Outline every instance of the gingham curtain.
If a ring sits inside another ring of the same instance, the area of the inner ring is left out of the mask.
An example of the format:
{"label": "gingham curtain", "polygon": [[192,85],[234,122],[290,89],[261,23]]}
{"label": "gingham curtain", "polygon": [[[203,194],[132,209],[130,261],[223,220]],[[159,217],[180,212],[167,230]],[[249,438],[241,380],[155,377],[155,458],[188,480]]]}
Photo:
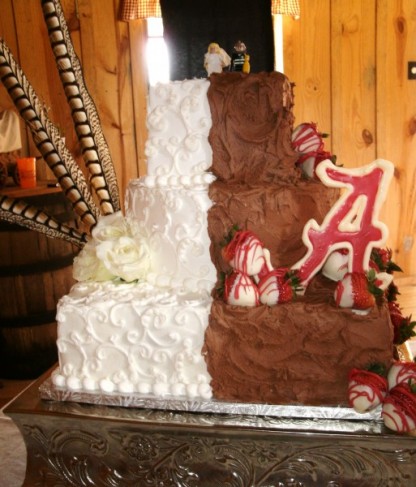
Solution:
{"label": "gingham curtain", "polygon": [[[120,17],[122,21],[127,21],[144,18],[153,17],[161,17],[161,12],[159,0],[122,0]],[[299,0],[271,0],[271,8],[272,14],[284,14],[296,17],[300,17],[300,11]]]}
{"label": "gingham curtain", "polygon": [[299,0],[272,0],[272,14],[281,14],[290,15],[294,17],[300,17],[300,11]]}
{"label": "gingham curtain", "polygon": [[152,17],[161,17],[161,11],[160,7],[159,0],[122,0],[120,15],[120,20],[127,21]]}

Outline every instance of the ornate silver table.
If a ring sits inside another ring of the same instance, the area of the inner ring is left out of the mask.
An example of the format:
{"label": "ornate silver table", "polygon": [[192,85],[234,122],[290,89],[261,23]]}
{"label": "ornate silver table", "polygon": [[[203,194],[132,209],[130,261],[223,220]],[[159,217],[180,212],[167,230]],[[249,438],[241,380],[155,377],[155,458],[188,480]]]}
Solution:
{"label": "ornate silver table", "polygon": [[113,406],[105,405],[41,399],[40,390],[49,382],[49,373],[43,376],[6,408],[5,413],[11,417],[22,432],[28,452],[25,486],[144,486],[281,487],[394,486],[403,487],[416,485],[416,438],[396,435],[385,429],[382,423],[374,419],[359,420],[344,418],[312,418],[310,413],[302,417],[263,416],[234,413],[214,413]]}

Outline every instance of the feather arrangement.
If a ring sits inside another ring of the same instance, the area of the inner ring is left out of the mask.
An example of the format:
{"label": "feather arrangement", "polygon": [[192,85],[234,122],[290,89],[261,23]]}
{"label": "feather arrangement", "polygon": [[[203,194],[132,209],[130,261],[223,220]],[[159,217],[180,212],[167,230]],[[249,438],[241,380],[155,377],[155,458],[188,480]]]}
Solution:
{"label": "feather arrangement", "polygon": [[50,42],[54,55],[61,81],[70,107],[76,133],[81,146],[84,160],[90,175],[90,183],[98,198],[102,215],[106,215],[120,210],[119,194],[116,176],[109,149],[102,131],[98,114],[94,103],[86,87],[80,62],[75,52],[59,0],[42,0],[42,7]]}
{"label": "feather arrangement", "polygon": [[67,241],[81,248],[87,242],[87,233],[81,233],[65,224],[59,222],[44,212],[25,202],[3,196],[0,199],[0,218],[11,223],[15,223],[44,234],[52,238],[59,238]]}
{"label": "feather arrangement", "polygon": [[[85,244],[88,235],[96,224],[100,215],[110,214],[120,210],[120,201],[117,180],[108,145],[104,136],[96,107],[86,87],[80,62],[75,52],[59,0],[41,0],[43,12],[51,45],[60,77],[70,108],[76,134],[82,150],[83,158],[90,177],[87,183],[83,173],[67,148],[57,128],[48,117],[46,110],[4,41],[0,38],[0,78],[19,112],[30,130],[35,144],[50,168],[81,221],[86,231],[83,233],[65,224],[60,223],[43,211],[18,200],[6,197],[0,198],[0,218],[41,232],[53,238],[61,238],[81,247]],[[90,191],[95,192],[95,199]]]}
{"label": "feather arrangement", "polygon": [[35,144],[46,162],[56,177],[66,196],[72,204],[74,209],[88,229],[96,224],[99,214],[84,176],[81,170],[66,147],[57,127],[49,120],[46,111],[23,72],[16,62],[4,41],[0,38],[0,77],[21,116],[29,127]]}

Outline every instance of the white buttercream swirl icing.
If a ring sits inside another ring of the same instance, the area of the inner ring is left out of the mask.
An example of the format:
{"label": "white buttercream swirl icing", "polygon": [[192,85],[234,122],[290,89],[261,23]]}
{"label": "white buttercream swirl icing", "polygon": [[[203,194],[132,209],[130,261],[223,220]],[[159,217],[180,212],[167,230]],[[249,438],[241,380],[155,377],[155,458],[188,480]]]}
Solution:
{"label": "white buttercream swirl icing", "polygon": [[148,103],[149,114],[147,119],[149,135],[146,143],[147,169],[147,174],[151,176],[190,176],[201,174],[209,169],[212,164],[212,150],[208,141],[208,137],[212,122],[209,104],[206,94],[209,87],[209,81],[204,79],[156,85],[150,92]]}
{"label": "white buttercream swirl icing", "polygon": [[61,366],[53,377],[54,384],[74,390],[83,390],[121,393],[136,392],[158,396],[211,397],[210,378],[201,352],[211,301],[210,293],[169,292],[160,290],[148,284],[116,284],[108,283],[77,283],[69,294],[60,300],[57,317],[59,324],[58,352]]}
{"label": "white buttercream swirl icing", "polygon": [[216,281],[216,270],[209,253],[210,241],[208,233],[207,213],[212,204],[208,196],[208,184],[214,177],[208,173],[185,178],[184,176],[171,176],[167,178],[160,176],[147,176],[138,180],[131,181],[126,192],[126,215],[137,223],[139,233],[145,235],[150,249],[150,268],[145,279],[153,285],[165,288],[179,288],[211,291]]}
{"label": "white buttercream swirl icing", "polygon": [[211,114],[206,94],[209,86],[208,80],[193,80],[156,86],[150,91],[148,123],[149,135],[146,150],[148,170],[146,176],[130,182],[126,194],[126,224],[134,223],[134,237],[145,243],[149,252],[145,272],[139,276],[141,282],[128,284],[109,282],[79,282],[58,304],[58,336],[59,368],[53,375],[54,384],[74,390],[99,391],[106,393],[137,393],[158,396],[170,395],[191,398],[211,398],[210,378],[201,352],[211,304],[211,291],[216,281],[216,270],[210,258],[207,213],[212,204],[208,195],[208,187],[215,177],[207,171],[212,166],[212,152],[208,139],[211,123]]}

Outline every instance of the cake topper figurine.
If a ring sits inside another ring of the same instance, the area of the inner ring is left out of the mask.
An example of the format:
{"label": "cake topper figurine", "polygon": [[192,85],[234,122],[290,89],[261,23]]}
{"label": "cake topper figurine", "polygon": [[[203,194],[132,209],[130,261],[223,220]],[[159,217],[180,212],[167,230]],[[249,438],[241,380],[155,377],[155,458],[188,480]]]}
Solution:
{"label": "cake topper figurine", "polygon": [[231,60],[231,65],[230,70],[233,71],[243,71],[244,61],[245,63],[245,57],[247,54],[247,49],[245,43],[240,40],[238,40],[234,46],[232,55]]}
{"label": "cake topper figurine", "polygon": [[221,73],[225,67],[227,67],[230,65],[231,59],[229,55],[216,43],[213,42],[209,44],[208,49],[204,57],[204,67],[206,70],[209,77],[213,73]]}

